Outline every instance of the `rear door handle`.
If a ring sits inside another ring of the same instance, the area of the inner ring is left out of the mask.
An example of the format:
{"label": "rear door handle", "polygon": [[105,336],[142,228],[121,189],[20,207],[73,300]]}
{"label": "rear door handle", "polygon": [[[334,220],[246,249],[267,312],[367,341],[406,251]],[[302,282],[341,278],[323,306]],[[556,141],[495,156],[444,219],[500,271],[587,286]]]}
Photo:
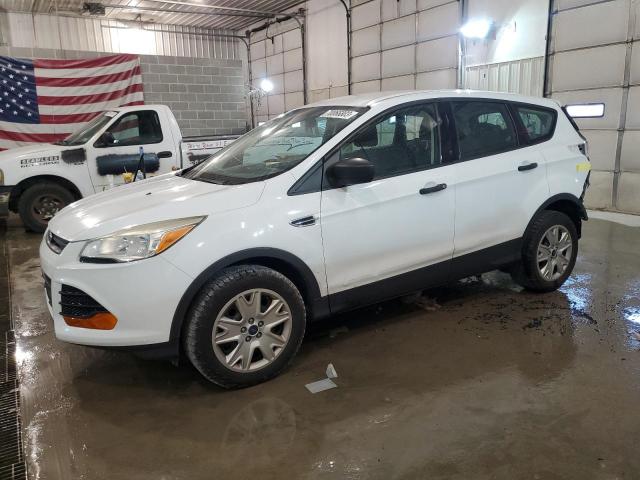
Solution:
{"label": "rear door handle", "polygon": [[422,195],[424,195],[441,191],[447,188],[447,184],[445,183],[441,183],[431,187],[420,188],[419,193]]}
{"label": "rear door handle", "polygon": [[172,157],[172,152],[170,151],[162,151],[157,154],[158,159],[159,158],[168,158]]}
{"label": "rear door handle", "polygon": [[518,166],[518,171],[525,171],[534,169],[539,165],[535,162],[527,164]]}

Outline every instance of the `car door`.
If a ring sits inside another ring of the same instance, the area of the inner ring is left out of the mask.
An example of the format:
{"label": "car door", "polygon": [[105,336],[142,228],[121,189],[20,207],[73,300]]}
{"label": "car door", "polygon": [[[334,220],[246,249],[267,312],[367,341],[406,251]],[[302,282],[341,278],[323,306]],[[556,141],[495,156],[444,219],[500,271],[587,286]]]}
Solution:
{"label": "car door", "polygon": [[150,109],[126,112],[117,117],[101,137],[88,147],[89,167],[93,184],[96,191],[100,191],[115,185],[124,183],[123,173],[136,171],[140,157],[140,146],[144,150],[145,168],[148,175],[155,175],[170,172],[175,165],[176,161],[175,143],[171,137],[170,132],[163,132],[158,112]]}
{"label": "car door", "polygon": [[[507,254],[519,255],[517,239],[521,238],[533,214],[549,196],[545,160],[535,146],[528,147],[518,138],[517,129],[521,124],[512,114],[508,102],[490,99],[469,99],[451,101],[456,129],[460,160],[456,165],[456,210],[454,259],[475,252],[481,252],[489,248],[503,246]],[[502,256],[499,248],[494,248],[492,255]]]}
{"label": "car door", "polygon": [[324,162],[325,172],[334,163],[342,159],[359,157],[370,161],[375,167],[375,178],[368,183],[334,189],[324,181],[321,202],[321,222],[328,290],[331,297],[331,307],[334,311],[353,307],[414,290],[446,279],[453,248],[454,206],[454,165],[443,163],[441,140],[442,123],[435,103],[419,103],[395,109],[379,116],[346,139],[338,150]]}

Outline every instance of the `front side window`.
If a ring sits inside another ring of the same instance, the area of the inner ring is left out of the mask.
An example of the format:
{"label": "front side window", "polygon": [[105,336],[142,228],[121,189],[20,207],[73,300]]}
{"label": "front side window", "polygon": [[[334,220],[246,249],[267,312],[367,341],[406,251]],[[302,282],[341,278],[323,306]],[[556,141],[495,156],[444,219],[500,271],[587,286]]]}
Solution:
{"label": "front side window", "polygon": [[528,107],[516,105],[515,108],[522,123],[527,133],[529,142],[534,142],[545,139],[551,135],[555,120],[555,115],[553,111],[548,109],[540,109],[533,107]]}
{"label": "front side window", "polygon": [[223,184],[238,184],[264,180],[275,176],[296,166],[364,112],[365,108],[330,106],[299,109],[280,116],[254,129],[205,161],[184,174],[185,178]]}
{"label": "front side window", "polygon": [[515,130],[509,114],[507,106],[503,103],[487,101],[457,101],[452,104],[461,159],[468,159],[491,155],[509,150],[517,147],[517,139]]}
{"label": "front side window", "polygon": [[394,111],[377,122],[366,127],[347,143],[341,147],[340,154],[341,159],[359,157],[369,160],[375,167],[375,178],[382,178],[421,170],[441,164],[440,145],[440,123],[434,104],[423,104]]}
{"label": "front side window", "polygon": [[162,142],[163,138],[159,117],[155,111],[150,110],[148,111],[139,111],[128,113],[123,115],[112,125],[108,128],[107,132],[113,136],[113,140],[109,146],[123,146],[152,144]]}

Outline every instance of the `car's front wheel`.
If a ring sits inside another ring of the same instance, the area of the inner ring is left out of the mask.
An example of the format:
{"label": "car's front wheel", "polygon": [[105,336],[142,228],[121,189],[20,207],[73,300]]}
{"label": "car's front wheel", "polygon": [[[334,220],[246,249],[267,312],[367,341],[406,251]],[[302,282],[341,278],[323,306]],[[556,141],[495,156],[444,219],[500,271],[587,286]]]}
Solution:
{"label": "car's front wheel", "polygon": [[547,292],[555,290],[563,284],[572,272],[576,261],[578,249],[578,236],[575,224],[566,214],[556,211],[542,211],[532,222],[523,238],[522,263],[513,269],[512,276],[517,283],[530,290],[540,292]]}
{"label": "car's front wheel", "polygon": [[236,388],[250,386],[267,380],[279,374],[291,361],[299,349],[305,332],[306,318],[304,302],[297,288],[287,277],[272,269],[255,265],[241,265],[226,269],[218,276],[205,285],[195,300],[189,312],[183,338],[185,351],[192,364],[210,381],[225,388]]}

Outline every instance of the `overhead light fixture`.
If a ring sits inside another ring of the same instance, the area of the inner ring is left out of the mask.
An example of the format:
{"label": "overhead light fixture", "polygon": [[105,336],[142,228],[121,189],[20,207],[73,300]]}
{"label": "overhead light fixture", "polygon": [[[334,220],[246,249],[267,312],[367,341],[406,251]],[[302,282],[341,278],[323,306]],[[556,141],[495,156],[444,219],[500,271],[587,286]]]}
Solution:
{"label": "overhead light fixture", "polygon": [[474,19],[470,20],[461,27],[460,31],[462,35],[468,38],[475,38],[482,39],[486,38],[490,31],[494,23],[490,20],[485,18],[481,18],[479,19]]}
{"label": "overhead light fixture", "polygon": [[264,92],[268,93],[272,91],[274,87],[273,83],[268,79],[264,78],[266,79],[261,80],[260,87]]}
{"label": "overhead light fixture", "polygon": [[576,118],[596,118],[604,116],[605,107],[605,103],[591,103],[587,104],[580,104],[566,105],[566,111],[571,117]]}
{"label": "overhead light fixture", "polygon": [[102,3],[94,2],[85,2],[82,6],[82,13],[88,13],[93,16],[105,16],[105,7]]}

